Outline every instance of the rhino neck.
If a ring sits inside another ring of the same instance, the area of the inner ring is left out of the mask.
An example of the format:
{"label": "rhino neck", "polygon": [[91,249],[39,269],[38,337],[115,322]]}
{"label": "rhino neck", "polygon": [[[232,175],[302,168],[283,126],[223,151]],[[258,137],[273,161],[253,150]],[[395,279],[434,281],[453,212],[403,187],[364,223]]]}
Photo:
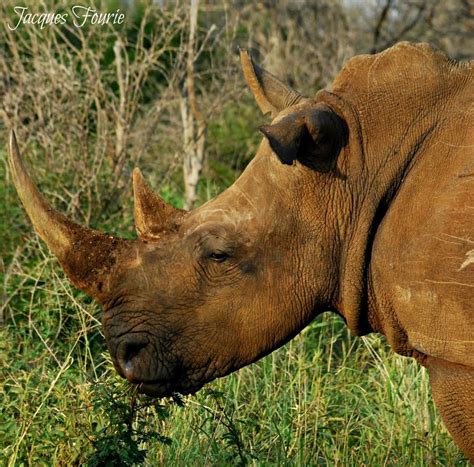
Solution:
{"label": "rhino neck", "polygon": [[417,131],[407,135],[407,131],[393,132],[384,132],[382,128],[373,128],[369,131],[365,130],[353,103],[346,101],[343,97],[325,92],[321,98],[337,112],[346,119],[351,130],[350,140],[343,156],[341,172],[347,175],[345,190],[352,195],[347,197],[346,216],[340,256],[338,292],[335,308],[344,318],[348,326],[354,334],[361,335],[380,330],[378,311],[373,304],[370,271],[372,248],[378,229],[385,217],[404,180],[423,151],[423,148],[430,139],[435,128],[428,119],[419,126]]}
{"label": "rhino neck", "polygon": [[[352,332],[357,335],[364,335],[374,330],[370,323],[367,302],[366,272],[369,260],[369,238],[375,215],[369,216],[374,210],[361,210],[357,200],[357,193],[364,170],[364,152],[361,125],[356,111],[348,101],[335,94],[325,91],[320,91],[315,99],[326,104],[345,120],[349,128],[349,139],[348,144],[339,156],[338,170],[343,176],[340,182],[341,186],[339,192],[345,194],[342,204],[344,212],[340,227],[341,242],[339,246],[337,286],[333,306],[334,311],[341,315]],[[354,225],[354,221],[357,216],[361,221]],[[362,214],[365,218],[361,219]]]}
{"label": "rhino neck", "polygon": [[451,78],[453,66],[444,56],[423,45],[402,44],[381,54],[373,56],[362,56],[352,59],[333,83],[333,93],[321,92],[317,99],[333,107],[347,122],[350,129],[350,139],[346,158],[341,163],[341,172],[347,174],[346,190],[351,192],[344,242],[342,247],[338,297],[336,308],[343,315],[352,331],[359,335],[374,331],[380,331],[378,312],[372,299],[370,269],[372,246],[378,230],[405,179],[421,159],[432,138],[437,133],[441,112],[456,86]]}

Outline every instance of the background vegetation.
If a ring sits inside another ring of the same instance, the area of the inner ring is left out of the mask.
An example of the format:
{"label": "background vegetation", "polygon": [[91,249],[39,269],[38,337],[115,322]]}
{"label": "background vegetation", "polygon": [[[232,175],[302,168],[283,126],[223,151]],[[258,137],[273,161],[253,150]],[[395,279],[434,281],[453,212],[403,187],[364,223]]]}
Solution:
{"label": "background vegetation", "polygon": [[[157,191],[177,206],[200,204],[231,184],[254,154],[259,138],[255,128],[264,121],[245,87],[238,68],[238,46],[251,48],[262,64],[309,96],[329,84],[348,58],[357,53],[374,53],[402,39],[429,41],[459,60],[468,58],[473,49],[473,8],[468,0],[381,0],[357,1],[341,0],[179,2],[164,1],[150,2],[103,1],[93,4],[100,11],[124,10],[127,22],[119,26],[22,26],[12,32],[8,27],[16,17],[12,0],[0,5],[0,141],[6,142],[8,128],[14,127],[36,182],[56,207],[82,223],[133,238],[130,172],[138,164]],[[138,395],[114,373],[100,330],[100,312],[97,306],[70,286],[56,262],[34,234],[14,192],[5,163],[5,150],[0,148],[0,253],[1,294],[0,313],[0,463],[15,465],[127,465],[163,463],[169,465],[468,465],[446,432],[432,403],[425,371],[410,360],[392,355],[382,337],[352,338],[337,316],[323,315],[286,346],[257,363],[207,387],[192,398],[154,401]],[[70,11],[71,6],[85,2],[25,2],[32,12]]]}

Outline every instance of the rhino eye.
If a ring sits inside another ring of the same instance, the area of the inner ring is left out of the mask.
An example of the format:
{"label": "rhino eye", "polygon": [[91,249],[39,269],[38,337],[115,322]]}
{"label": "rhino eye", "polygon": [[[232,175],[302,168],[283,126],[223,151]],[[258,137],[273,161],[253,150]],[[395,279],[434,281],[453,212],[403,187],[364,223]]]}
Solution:
{"label": "rhino eye", "polygon": [[213,252],[209,254],[209,258],[214,261],[217,262],[222,262],[229,258],[229,256],[227,253],[221,252]]}

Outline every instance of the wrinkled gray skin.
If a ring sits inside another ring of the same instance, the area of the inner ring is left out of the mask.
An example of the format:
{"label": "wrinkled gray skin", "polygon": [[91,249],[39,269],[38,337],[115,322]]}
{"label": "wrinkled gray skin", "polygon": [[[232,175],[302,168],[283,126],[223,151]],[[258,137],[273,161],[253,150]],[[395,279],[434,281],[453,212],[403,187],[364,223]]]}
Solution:
{"label": "wrinkled gray skin", "polygon": [[154,195],[138,171],[134,173],[135,221],[139,239],[127,241],[78,226],[50,208],[28,178],[13,135],[10,144],[10,165],[15,185],[34,226],[56,256],[74,284],[102,304],[104,333],[116,370],[148,395],[159,396],[196,391],[205,383],[247,365],[285,343],[324,310],[339,312],[355,335],[376,331],[383,333],[397,353],[414,357],[429,369],[435,399],[451,434],[470,459],[474,460],[474,342],[472,229],[474,224],[473,146],[472,113],[474,99],[472,64],[456,64],[427,46],[402,43],[380,54],[353,58],[334,81],[332,92],[319,92],[315,99],[304,98],[253,63],[244,51],[241,57],[244,74],[262,112],[272,114],[272,124],[261,127],[264,137],[255,157],[238,180],[221,195],[191,212],[176,210]]}

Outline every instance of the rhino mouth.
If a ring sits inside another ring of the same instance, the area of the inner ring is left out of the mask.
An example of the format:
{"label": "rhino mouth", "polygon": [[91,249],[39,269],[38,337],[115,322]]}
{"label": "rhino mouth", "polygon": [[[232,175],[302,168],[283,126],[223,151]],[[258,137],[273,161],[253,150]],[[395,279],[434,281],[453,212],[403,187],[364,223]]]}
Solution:
{"label": "rhino mouth", "polygon": [[153,381],[147,382],[136,383],[138,393],[157,398],[166,397],[170,397],[177,393],[184,395],[190,395],[194,394],[203,387],[205,383],[201,383],[193,385],[187,385],[185,386],[176,382]]}
{"label": "rhino mouth", "polygon": [[175,375],[171,374],[161,378],[151,379],[143,379],[126,373],[114,358],[113,365],[120,376],[128,381],[132,385],[136,387],[138,393],[157,398],[166,397],[170,397],[177,393],[184,395],[194,394],[215,377],[201,379],[201,378],[194,379],[189,377],[185,372],[179,371]]}

